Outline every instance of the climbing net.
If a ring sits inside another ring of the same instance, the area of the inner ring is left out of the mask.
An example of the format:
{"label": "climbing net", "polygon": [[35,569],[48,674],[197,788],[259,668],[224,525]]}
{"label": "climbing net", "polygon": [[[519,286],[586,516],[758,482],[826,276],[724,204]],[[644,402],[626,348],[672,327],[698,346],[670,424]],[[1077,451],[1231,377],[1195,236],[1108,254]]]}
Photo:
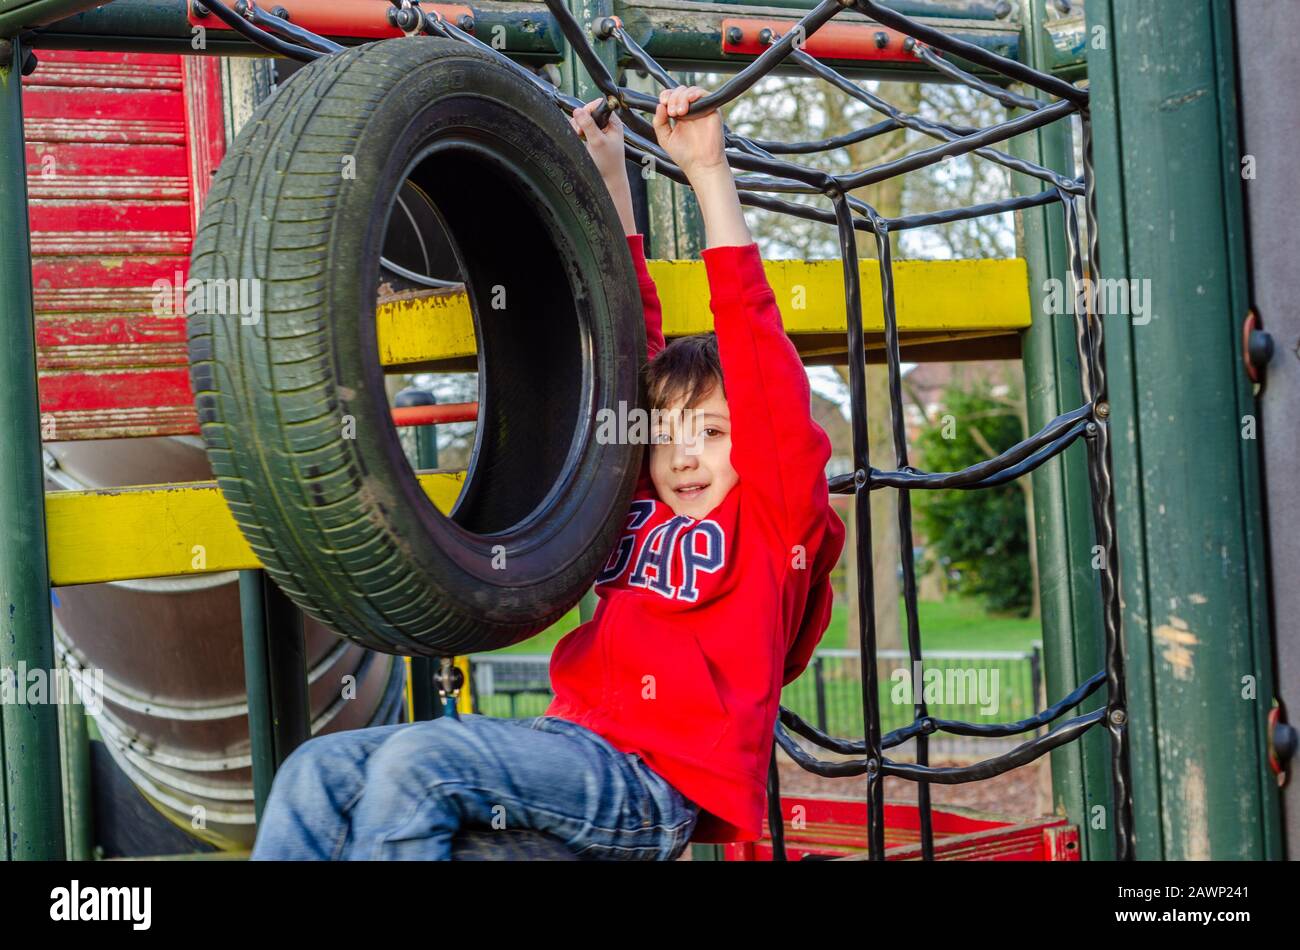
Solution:
{"label": "climbing net", "polygon": [[[934,857],[929,785],[976,782],[1025,765],[1103,722],[1111,738],[1111,772],[1117,859],[1133,858],[1132,805],[1129,777],[1118,577],[1102,326],[1092,293],[1099,269],[1088,91],[912,20],[872,0],[824,0],[782,35],[765,30],[766,50],[717,89],[691,104],[690,114],[719,108],[745,93],[779,64],[789,59],[884,116],[883,120],[845,135],[820,141],[788,143],[751,140],[724,127],[725,154],[736,175],[741,203],[837,226],[847,307],[853,473],[829,479],[830,493],[853,494],[865,735],[861,740],[830,736],[782,706],[775,727],[776,741],[802,768],[823,776],[867,776],[868,857],[882,860],[885,853],[883,780],[887,776],[917,782],[923,859]],[[1103,560],[1099,572],[1105,666],[1061,699],[1027,719],[991,724],[942,719],[929,715],[923,690],[915,689],[912,722],[882,736],[872,570],[870,491],[896,488],[908,651],[914,670],[922,662],[909,493],[916,490],[981,489],[999,486],[1032,471],[1082,438],[1086,444],[1093,531]],[[1059,204],[1076,293],[1071,296],[1084,404],[1056,417],[1034,434],[995,457],[956,472],[926,473],[909,464],[902,400],[900,350],[889,234],[1051,204]],[[804,51],[806,40],[843,10],[853,10],[904,36],[903,48],[917,61],[1015,111],[1016,117],[987,128],[962,127],[906,114]],[[970,152],[1043,183],[1035,193],[931,213],[887,217],[849,192]],[[605,100],[594,114],[602,127],[615,109],[623,119],[627,158],[687,186],[687,177],[658,146],[652,125],[640,113],[654,113],[659,98],[618,85],[563,0],[544,1]],[[884,315],[893,468],[873,468],[868,453],[864,342],[856,242],[859,230],[875,237]],[[233,9],[219,0],[205,0],[204,6],[249,40],[275,54],[307,62],[346,48],[242,0]],[[408,35],[427,34],[465,43],[496,59],[569,114],[582,103],[434,11],[421,10],[415,0],[393,0],[388,20]],[[900,129],[911,129],[937,140],[937,144],[872,167],[837,175],[786,161],[778,155],[809,154],[840,148]],[[993,148],[994,144],[1078,114],[1082,130],[1082,177],[1073,177]],[[963,736],[1004,737],[1034,732],[1055,722],[1056,727],[994,757],[964,767],[930,767],[927,737],[937,732]],[[593,26],[596,37],[616,42],[654,80],[668,88],[680,85],[629,36],[616,16],[604,16]],[[785,857],[774,747],[768,786],[770,828],[777,859]],[[1045,96],[1032,98],[980,78],[944,58],[945,53]],[[1106,706],[1056,722],[1104,685],[1108,688]],[[774,198],[772,194],[823,194],[833,211]],[[892,761],[885,752],[915,737],[916,763]],[[797,743],[791,733],[848,759],[821,760]],[[1086,257],[1080,252],[1084,234],[1090,243]]]}

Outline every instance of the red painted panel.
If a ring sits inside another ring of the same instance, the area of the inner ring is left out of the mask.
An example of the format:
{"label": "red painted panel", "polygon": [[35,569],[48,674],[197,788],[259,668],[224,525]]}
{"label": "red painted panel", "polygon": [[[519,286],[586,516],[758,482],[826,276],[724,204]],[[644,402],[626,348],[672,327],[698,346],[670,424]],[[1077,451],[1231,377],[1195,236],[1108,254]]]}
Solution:
{"label": "red painted panel", "polygon": [[45,303],[41,291],[61,291],[62,298],[55,310],[78,309],[77,297],[85,297],[88,309],[103,306],[106,299],[118,300],[128,293],[140,298],[142,302],[134,306],[151,311],[150,301],[156,292],[152,288],[156,279],[177,282],[174,275],[178,271],[188,273],[188,246],[185,256],[62,257],[46,256],[33,269],[33,286],[37,297],[38,323]]}
{"label": "red painted panel", "polygon": [[76,410],[114,410],[134,408],[140,406],[170,406],[189,405],[191,397],[187,370],[167,370],[151,369],[87,372],[51,372],[44,375],[42,381],[42,410],[54,413]]}
{"label": "red painted panel", "polygon": [[[87,232],[122,232],[129,243],[134,237],[130,232],[141,232],[142,247],[153,243],[157,232],[172,232],[190,237],[189,202],[186,188],[174,200],[151,202],[127,201],[105,202],[88,197],[81,199],[29,199],[29,219],[34,238],[37,232],[55,232],[68,239],[64,244],[75,247],[79,242],[77,234]],[[61,242],[53,241],[56,247]]]}
{"label": "red painted panel", "polygon": [[144,122],[164,124],[174,124],[183,114],[183,101],[180,89],[179,73],[167,82],[153,87],[104,90],[33,85],[32,89],[41,88],[45,94],[34,97],[30,108],[24,103],[24,116],[35,120],[46,118],[83,120],[96,119],[120,122]]}
{"label": "red painted panel", "polygon": [[41,187],[54,187],[67,176],[82,178],[101,175],[105,180],[99,187],[123,185],[133,186],[132,179],[179,179],[184,182],[189,170],[184,151],[168,145],[104,144],[85,142],[62,142],[57,144],[29,141],[27,145],[27,160],[29,175],[41,175]]}
{"label": "red painted panel", "polygon": [[166,54],[114,53],[51,50],[43,53],[36,73],[24,79],[24,114],[43,436],[48,439],[103,438],[133,435],[191,434],[197,431],[186,363],[184,315],[171,313],[169,295],[155,291],[155,281],[184,282],[199,202],[225,149],[218,62]]}
{"label": "red painted panel", "polygon": [[[122,74],[136,74],[154,68],[167,71],[176,69],[177,55],[140,52],[115,53],[107,54],[98,52],[74,50],[45,50],[39,55],[43,70],[46,65],[57,64],[64,71],[83,66],[87,67],[91,78],[79,84],[85,85],[106,81],[105,77],[111,77]],[[105,64],[112,68],[106,70]]]}

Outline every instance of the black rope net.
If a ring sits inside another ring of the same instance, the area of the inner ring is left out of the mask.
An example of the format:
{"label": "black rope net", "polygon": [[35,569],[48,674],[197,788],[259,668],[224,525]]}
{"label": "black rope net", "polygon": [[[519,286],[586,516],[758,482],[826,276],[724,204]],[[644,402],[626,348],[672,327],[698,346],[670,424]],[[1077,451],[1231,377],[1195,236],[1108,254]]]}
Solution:
{"label": "black rope net", "polygon": [[[868,858],[880,860],[885,854],[883,781],[887,775],[918,783],[922,857],[931,861],[934,851],[929,785],[979,781],[1025,765],[1103,722],[1110,736],[1112,804],[1117,859],[1133,859],[1133,841],[1115,529],[1102,327],[1092,292],[1099,269],[1088,91],[915,21],[871,0],[824,0],[782,35],[769,34],[768,48],[716,90],[691,104],[690,114],[720,107],[742,95],[780,63],[788,59],[884,116],[881,121],[837,138],[808,142],[754,141],[724,128],[725,154],[736,175],[741,203],[836,226],[843,265],[854,473],[829,479],[829,492],[853,495],[858,557],[857,587],[865,735],[860,740],[830,736],[782,706],[775,728],[776,743],[803,768],[820,776],[867,776]],[[1098,573],[1104,634],[1104,667],[1060,700],[1026,720],[988,724],[931,717],[922,689],[915,689],[913,722],[882,736],[876,646],[869,492],[889,486],[896,489],[909,658],[915,670],[922,661],[909,493],[914,490],[979,489],[998,486],[1029,473],[1082,438],[1086,444],[1093,531],[1104,562]],[[1070,295],[1084,402],[998,456],[955,472],[929,473],[910,466],[904,425],[899,342],[889,237],[891,233],[1052,204],[1060,205],[1075,293]],[[853,10],[906,36],[905,50],[943,76],[992,98],[1019,114],[989,128],[960,127],[906,114],[804,51],[805,40],[842,10]],[[890,218],[848,192],[970,152],[1043,183],[1037,192],[972,206]],[[640,113],[655,113],[659,98],[618,85],[563,0],[544,0],[559,27],[606,100],[595,113],[602,128],[615,108],[624,122],[627,158],[689,187],[688,179],[658,146],[652,125]],[[868,456],[865,357],[856,244],[861,230],[876,243],[882,291],[893,454],[892,468],[874,468]],[[241,0],[233,10],[220,0],[204,1],[219,19],[270,53],[308,61],[346,48]],[[776,157],[827,151],[904,128],[935,138],[935,145],[872,167],[837,176]],[[552,100],[567,115],[583,104],[450,21],[407,0],[394,0],[389,20],[410,35],[427,34],[463,42],[493,57]],[[997,150],[995,144],[1078,114],[1082,130],[1082,177],[1074,177]],[[1055,727],[1000,755],[964,767],[930,767],[927,738],[934,733],[1007,738],[1056,723]],[[596,36],[618,43],[640,68],[667,88],[679,85],[610,15],[595,25]],[[775,747],[768,781],[769,823],[776,858],[785,858]],[[943,57],[945,53],[1041,95],[1031,98],[980,78]],[[1108,703],[1090,713],[1061,718],[1105,684]],[[780,194],[821,194],[832,201],[830,211],[770,196]],[[916,763],[892,761],[885,752],[916,738]],[[826,761],[806,752],[792,734],[849,760]],[[1086,258],[1081,252],[1082,234],[1090,241]],[[1085,228],[1082,232],[1077,203],[1082,200]]]}

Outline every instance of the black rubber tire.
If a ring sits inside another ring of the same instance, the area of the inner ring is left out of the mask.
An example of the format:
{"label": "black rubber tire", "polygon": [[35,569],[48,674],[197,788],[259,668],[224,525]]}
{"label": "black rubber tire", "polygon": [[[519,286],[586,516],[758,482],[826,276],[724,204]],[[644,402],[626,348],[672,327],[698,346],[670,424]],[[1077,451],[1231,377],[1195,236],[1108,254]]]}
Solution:
{"label": "black rubber tire", "polygon": [[451,860],[456,861],[579,861],[578,856],[568,849],[560,838],[534,830],[498,830],[464,829],[453,838]]}
{"label": "black rubber tire", "polygon": [[[203,281],[256,278],[261,289],[261,320],[245,325],[237,314],[194,313],[188,321],[191,379],[204,438],[218,483],[243,533],[273,579],[306,611],[367,648],[413,655],[449,655],[508,646],[543,630],[570,609],[590,586],[621,531],[645,447],[596,440],[598,412],[644,404],[639,375],[646,339],[635,275],[621,227],[597,170],[561,112],[542,93],[486,54],[452,41],[425,37],[375,42],[317,60],[261,107],[237,137],[214,179],[195,239],[190,277]],[[471,302],[478,343],[480,421],[466,482],[448,518],[429,502],[405,460],[391,417],[377,354],[374,312],[381,254],[393,197],[408,178],[429,193],[454,243]],[[492,287],[505,287],[507,309],[492,310]],[[354,177],[343,175],[345,155],[356,161]]]}

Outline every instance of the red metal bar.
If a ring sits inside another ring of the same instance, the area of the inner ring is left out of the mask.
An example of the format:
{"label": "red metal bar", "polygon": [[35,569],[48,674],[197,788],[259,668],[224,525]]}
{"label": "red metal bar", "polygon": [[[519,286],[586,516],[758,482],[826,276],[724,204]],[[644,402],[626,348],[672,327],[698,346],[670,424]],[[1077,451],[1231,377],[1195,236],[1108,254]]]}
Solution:
{"label": "red metal bar", "polygon": [[[809,35],[799,48],[817,59],[905,62],[917,61],[910,49],[915,42],[897,31],[873,24],[827,23]],[[764,29],[771,30],[774,37],[779,37],[797,24],[789,20],[761,18],[729,18],[723,18],[721,31],[723,53],[761,55],[772,44],[762,42],[760,35]],[[740,38],[733,41],[732,34],[735,29],[740,30]]]}
{"label": "red metal bar", "polygon": [[478,417],[478,402],[396,408],[392,410],[394,424],[400,427],[430,425],[447,423],[476,421]]}
{"label": "red metal bar", "polygon": [[[259,7],[268,12],[279,6],[288,11],[290,22],[325,37],[380,38],[397,37],[403,35],[402,31],[388,22],[388,11],[394,7],[386,0],[330,0],[326,3],[319,0],[277,0],[261,3]],[[455,25],[461,16],[473,16],[473,10],[468,6],[453,4],[422,4],[420,8],[427,12],[437,12]],[[207,29],[226,30],[231,29],[214,15],[196,16],[190,0],[188,7],[188,18],[191,25],[201,25]]]}

